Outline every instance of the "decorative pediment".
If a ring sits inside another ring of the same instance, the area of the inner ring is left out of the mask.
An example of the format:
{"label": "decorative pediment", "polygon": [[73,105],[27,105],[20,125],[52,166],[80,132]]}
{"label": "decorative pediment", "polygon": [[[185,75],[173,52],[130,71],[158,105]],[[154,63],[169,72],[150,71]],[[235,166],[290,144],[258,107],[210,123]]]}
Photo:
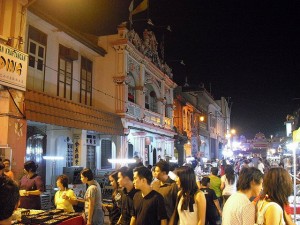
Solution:
{"label": "decorative pediment", "polygon": [[172,71],[170,67],[160,59],[158,52],[158,43],[155,36],[154,32],[149,30],[145,29],[143,33],[143,39],[141,39],[137,33],[133,29],[127,33],[127,37],[128,39],[135,47],[138,50],[144,55],[151,60],[153,64],[157,66],[157,67],[171,78],[173,77]]}

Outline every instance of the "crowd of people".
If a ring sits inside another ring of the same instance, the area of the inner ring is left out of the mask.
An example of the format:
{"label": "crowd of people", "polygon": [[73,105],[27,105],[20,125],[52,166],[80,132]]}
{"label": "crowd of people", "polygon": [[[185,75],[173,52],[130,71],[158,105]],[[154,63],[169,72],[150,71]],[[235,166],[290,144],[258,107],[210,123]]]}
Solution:
{"label": "crowd of people", "polygon": [[[218,167],[212,167],[210,173],[199,178],[197,169],[190,165],[178,166],[174,171],[170,171],[170,165],[167,161],[161,160],[152,167],[145,167],[141,163],[126,167],[122,167],[109,173],[109,180],[113,189],[111,204],[103,204],[101,187],[94,177],[93,171],[88,168],[83,169],[80,174],[82,183],[87,185],[87,189],[83,199],[78,199],[73,190],[68,188],[68,177],[62,174],[57,177],[56,182],[58,189],[54,198],[54,203],[57,209],[62,209],[67,212],[74,212],[73,206],[83,201],[84,207],[83,215],[87,225],[104,225],[104,210],[109,211],[110,225],[215,225],[219,224],[228,225],[294,225],[290,214],[288,198],[292,192],[292,180],[287,170],[281,167],[276,167],[265,170],[259,165],[261,161],[259,158],[257,164],[241,163],[237,172],[236,165],[224,162]],[[14,176],[10,169],[10,160],[0,163],[0,205],[0,225],[11,224],[11,217],[14,210],[19,207],[29,209],[41,209],[40,195],[44,192],[44,184],[37,172],[38,165],[32,161],[24,162],[24,175],[18,183],[14,180]]]}

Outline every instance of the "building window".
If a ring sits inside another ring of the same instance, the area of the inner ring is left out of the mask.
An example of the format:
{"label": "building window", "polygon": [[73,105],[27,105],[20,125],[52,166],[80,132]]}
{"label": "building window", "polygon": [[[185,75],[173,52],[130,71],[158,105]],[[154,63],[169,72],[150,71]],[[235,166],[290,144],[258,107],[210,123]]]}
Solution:
{"label": "building window", "polygon": [[81,71],[80,90],[80,102],[87,105],[91,106],[92,104],[92,68],[93,64],[90,60],[83,57],[82,56],[81,65]]}
{"label": "building window", "polygon": [[111,140],[101,140],[101,168],[104,169],[108,169],[112,168],[112,164],[108,162],[107,158],[108,159],[111,159],[112,157],[112,144]]}
{"label": "building window", "polygon": [[29,70],[27,82],[28,88],[40,91],[43,91],[44,87],[44,77],[46,53],[47,35],[42,32],[31,26],[29,26],[28,35],[28,44],[29,66]]}
{"label": "building window", "polygon": [[130,72],[127,78],[128,92],[128,101],[135,103],[135,81],[131,73]]}
{"label": "building window", "polygon": [[73,61],[65,57],[63,53],[65,48],[64,46],[60,45],[59,52],[59,63],[58,82],[58,86],[57,95],[60,97],[66,98],[67,99],[72,100],[72,93],[73,67]]}
{"label": "building window", "polygon": [[145,108],[151,110],[149,111],[157,112],[157,99],[155,91],[154,91],[150,89],[151,90],[147,90],[147,92],[145,96]]}

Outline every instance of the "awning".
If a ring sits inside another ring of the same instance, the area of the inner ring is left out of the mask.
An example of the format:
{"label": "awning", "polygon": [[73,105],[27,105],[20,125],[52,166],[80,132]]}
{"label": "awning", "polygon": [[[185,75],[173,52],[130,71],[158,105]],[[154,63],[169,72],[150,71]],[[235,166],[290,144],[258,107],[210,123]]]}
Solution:
{"label": "awning", "polygon": [[124,135],[123,128],[120,117],[114,114],[102,111],[98,109],[78,103],[73,102],[62,98],[51,96],[45,93],[38,92],[30,90],[27,90],[25,94],[25,111],[26,119],[28,120],[61,126],[87,130],[94,131],[106,134],[117,135]]}

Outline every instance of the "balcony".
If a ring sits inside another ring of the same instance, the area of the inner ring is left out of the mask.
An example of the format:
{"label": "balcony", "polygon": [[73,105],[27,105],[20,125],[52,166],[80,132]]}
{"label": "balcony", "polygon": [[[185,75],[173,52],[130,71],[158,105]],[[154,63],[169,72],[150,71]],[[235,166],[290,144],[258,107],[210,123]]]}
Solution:
{"label": "balcony", "polygon": [[128,102],[127,105],[127,109],[126,114],[129,115],[134,118],[141,118],[141,110],[140,106],[134,103],[130,102]]}
{"label": "balcony", "polygon": [[126,116],[139,120],[143,120],[143,122],[147,123],[152,124],[155,126],[163,127],[167,129],[172,129],[173,125],[173,122],[171,118],[165,117],[162,115],[158,113],[154,112],[150,110],[141,108],[140,106],[136,104],[131,102],[127,102],[126,105],[127,105],[126,109]]}

